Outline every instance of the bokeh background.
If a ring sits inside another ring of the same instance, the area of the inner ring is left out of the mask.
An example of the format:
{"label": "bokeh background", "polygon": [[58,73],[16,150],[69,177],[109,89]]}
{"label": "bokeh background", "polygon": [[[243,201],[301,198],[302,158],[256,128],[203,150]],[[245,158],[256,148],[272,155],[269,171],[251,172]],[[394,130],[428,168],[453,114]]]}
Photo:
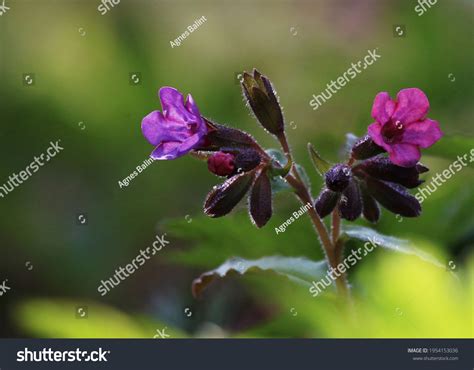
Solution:
{"label": "bokeh background", "polygon": [[[7,278],[10,289],[0,299],[0,336],[5,337],[153,337],[159,329],[174,337],[473,337],[472,319],[474,219],[473,164],[456,174],[423,203],[424,213],[420,218],[400,220],[386,211],[376,229],[382,233],[407,239],[445,264],[445,269],[433,266],[418,258],[383,250],[375,251],[349,271],[355,302],[352,311],[340,307],[331,292],[313,299],[305,289],[275,274],[255,272],[214,282],[197,301],[190,292],[193,279],[233,256],[253,259],[269,255],[298,256],[319,260],[323,257],[309,221],[303,216],[280,235],[273,230],[301,206],[289,193],[275,196],[273,218],[263,230],[257,230],[248,219],[244,205],[226,219],[208,219],[201,214],[204,196],[219,180],[207,171],[205,164],[190,157],[152,164],[124,189],[117,184],[147,158],[152,148],[140,134],[141,117],[160,107],[156,91],[164,84],[192,94],[205,117],[251,132],[262,145],[275,148],[278,144],[255,123],[243,102],[236,74],[256,67],[273,81],[281,100],[295,157],[308,171],[316,195],[323,182],[311,167],[305,147],[311,141],[324,157],[337,162],[348,131],[362,136],[371,122],[370,111],[375,93],[387,90],[393,97],[401,88],[418,87],[425,91],[431,102],[429,117],[438,120],[447,137],[424,153],[423,161],[431,170],[425,177],[426,181],[474,147],[473,110],[473,2],[457,0],[439,2],[420,17],[415,11],[416,1],[278,1],[122,1],[103,15],[98,12],[99,1],[5,0],[10,9],[0,17],[0,184],[6,182],[10,174],[19,172],[58,138],[65,150],[5,198],[0,198],[0,284]],[[171,243],[104,298],[96,291],[100,281],[113,275],[115,269],[126,264],[164,232]],[[375,47],[382,57],[315,111],[308,105],[313,93],[317,93]],[[174,49],[169,45],[202,15],[208,20]],[[87,305],[88,318],[78,319],[76,309]],[[34,74],[34,86],[24,85],[24,74]],[[396,24],[405,27],[404,38],[393,34]],[[140,73],[140,84],[130,84],[130,73]],[[78,223],[78,214],[86,214],[87,225]]]}

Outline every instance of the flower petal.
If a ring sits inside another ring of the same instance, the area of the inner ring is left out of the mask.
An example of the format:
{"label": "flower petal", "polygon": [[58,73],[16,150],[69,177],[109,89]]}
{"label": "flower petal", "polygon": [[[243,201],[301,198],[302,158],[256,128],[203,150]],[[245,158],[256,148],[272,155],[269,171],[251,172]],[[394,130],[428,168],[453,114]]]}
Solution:
{"label": "flower petal", "polygon": [[164,121],[164,119],[160,111],[157,110],[150,113],[143,118],[141,125],[142,132],[144,136],[150,144],[154,145],[158,145],[161,141],[160,137],[161,131],[160,127]]}
{"label": "flower petal", "polygon": [[414,122],[406,127],[403,136],[403,142],[405,143],[417,145],[422,148],[425,148],[429,147],[439,140],[444,135],[440,128],[438,122],[430,119],[426,119],[423,121]]}
{"label": "flower petal", "polygon": [[145,137],[151,144],[156,146],[162,142],[173,142],[175,141],[180,142],[184,141],[192,135],[187,125],[171,120],[167,120],[160,111],[153,111],[142,120],[142,132]]}
{"label": "flower petal", "polygon": [[399,121],[405,125],[414,122],[419,121],[424,119],[429,109],[429,102],[424,92],[417,88],[409,88],[407,89],[402,89],[397,95],[396,104],[397,102],[396,108],[392,116],[393,122]]}
{"label": "flower petal", "polygon": [[160,98],[163,109],[163,115],[166,119],[181,123],[189,123],[196,122],[200,121],[200,116],[189,112],[186,108],[184,104],[184,100],[182,95],[177,89],[170,87],[162,87],[159,91]]}
{"label": "flower petal", "polygon": [[392,151],[391,150],[391,146],[385,143],[381,132],[382,130],[382,126],[378,122],[374,122],[368,126],[368,133],[369,135],[376,144],[384,149],[388,152]]}
{"label": "flower petal", "polygon": [[175,159],[184,154],[186,153],[179,153],[179,146],[182,144],[179,142],[162,142],[157,146],[151,154],[151,158],[152,158],[156,160],[168,160]]}
{"label": "flower petal", "polygon": [[151,157],[157,160],[170,160],[175,159],[184,155],[195,148],[200,142],[202,138],[196,134],[181,142],[173,141],[164,141],[159,144],[151,154]]}
{"label": "flower petal", "polygon": [[196,134],[189,137],[189,138],[182,142],[178,149],[179,153],[179,157],[180,156],[187,153],[192,150],[200,144],[202,137],[198,134]]}
{"label": "flower petal", "polygon": [[389,157],[392,162],[397,165],[403,167],[412,167],[416,165],[420,158],[421,154],[419,148],[415,145],[410,144],[406,144],[400,143],[402,144],[398,144],[392,145]]}
{"label": "flower petal", "polygon": [[188,111],[196,116],[200,116],[200,112],[196,104],[195,103],[193,98],[191,94],[188,94],[188,96],[186,100],[185,106]]}
{"label": "flower petal", "polygon": [[374,119],[382,125],[383,125],[389,121],[394,111],[395,103],[391,100],[390,95],[386,92],[381,92],[376,95],[374,100],[371,114]]}

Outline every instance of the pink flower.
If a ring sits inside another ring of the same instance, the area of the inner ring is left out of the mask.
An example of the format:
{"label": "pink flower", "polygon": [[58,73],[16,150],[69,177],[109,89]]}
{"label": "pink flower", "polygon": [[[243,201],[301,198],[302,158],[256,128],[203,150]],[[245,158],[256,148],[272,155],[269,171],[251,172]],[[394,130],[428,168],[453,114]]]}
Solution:
{"label": "pink flower", "polygon": [[432,120],[426,117],[429,107],[429,102],[425,94],[419,88],[410,88],[402,90],[398,93],[395,101],[391,99],[387,92],[381,92],[377,94],[374,101],[371,114],[376,121],[368,126],[368,133],[374,142],[388,152],[390,160],[396,165],[404,167],[414,167],[421,157],[420,148],[425,148],[429,147],[439,140],[443,135],[441,130],[437,121]]}

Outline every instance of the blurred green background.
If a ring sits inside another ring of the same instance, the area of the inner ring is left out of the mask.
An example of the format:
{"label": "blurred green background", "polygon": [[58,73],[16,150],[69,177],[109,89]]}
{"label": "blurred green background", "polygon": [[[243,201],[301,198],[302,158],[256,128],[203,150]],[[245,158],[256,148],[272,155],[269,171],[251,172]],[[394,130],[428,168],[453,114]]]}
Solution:
{"label": "blurred green background", "polygon": [[[117,184],[147,158],[152,149],[140,132],[141,118],[154,109],[161,109],[157,95],[159,87],[167,85],[192,94],[203,116],[250,132],[265,147],[277,147],[276,142],[257,125],[245,107],[236,74],[256,67],[271,79],[279,95],[288,126],[288,134],[297,160],[308,169],[315,196],[323,183],[311,167],[305,146],[310,140],[325,158],[337,162],[348,131],[362,136],[371,120],[370,113],[373,99],[379,91],[387,91],[394,97],[401,88],[420,87],[432,103],[428,117],[438,120],[446,135],[442,141],[424,152],[423,161],[431,170],[425,177],[426,181],[474,147],[473,108],[473,2],[465,1],[439,2],[421,16],[416,15],[414,1],[277,1],[122,1],[102,16],[97,9],[100,1],[5,1],[10,9],[0,17],[0,185],[24,168],[52,142],[60,139],[64,150],[17,189],[0,200],[1,215],[0,285],[6,278],[11,289],[0,297],[0,336],[5,337],[150,337],[165,327],[173,337],[473,337],[472,319],[474,220],[473,164],[463,169],[425,201],[421,218],[399,220],[386,211],[376,228],[380,232],[411,240],[417,247],[430,252],[448,266],[444,269],[432,266],[413,256],[400,256],[386,250],[375,251],[349,272],[355,301],[352,311],[339,307],[331,292],[317,298],[288,280],[269,273],[251,273],[243,277],[230,277],[211,285],[199,301],[191,296],[192,279],[233,257],[257,258],[269,255],[302,256],[319,261],[323,256],[308,219],[300,218],[281,235],[273,231],[301,205],[286,193],[274,199],[274,217],[262,231],[253,228],[242,205],[231,217],[210,220],[201,215],[204,196],[219,180],[208,172],[205,165],[188,156],[175,161],[154,163],[123,189]],[[113,275],[116,268],[126,265],[160,233],[166,233],[171,244],[103,298],[96,290],[101,281]],[[382,57],[315,111],[308,105],[311,98],[375,47]],[[208,20],[176,48],[169,45],[202,15]],[[88,319],[76,319],[77,306],[88,306]],[[394,26],[404,25],[406,37],[394,37]],[[24,85],[24,74],[34,74],[34,86]],[[139,85],[131,84],[129,75],[138,72],[141,77]],[[78,214],[87,214],[87,225],[78,224]]]}

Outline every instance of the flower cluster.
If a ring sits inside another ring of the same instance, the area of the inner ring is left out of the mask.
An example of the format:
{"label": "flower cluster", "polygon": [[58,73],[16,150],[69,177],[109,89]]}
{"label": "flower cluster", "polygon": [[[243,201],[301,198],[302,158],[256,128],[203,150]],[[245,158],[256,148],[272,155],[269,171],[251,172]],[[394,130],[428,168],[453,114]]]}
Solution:
{"label": "flower cluster", "polygon": [[[326,185],[315,202],[315,206],[320,217],[325,217],[337,207],[339,213],[342,218],[352,221],[358,218],[361,214],[370,222],[377,222],[380,216],[380,205],[392,212],[405,217],[415,217],[421,214],[421,204],[406,190],[419,186],[423,181],[418,178],[420,174],[428,171],[427,167],[418,162],[421,156],[420,148],[427,148],[443,137],[437,121],[426,118],[429,107],[428,99],[421,90],[414,88],[400,90],[395,101],[391,100],[387,92],[379,93],[375,98],[372,110],[372,117],[377,121],[368,126],[368,134],[353,145],[349,164],[336,164],[325,175]],[[388,153],[389,157],[383,156],[384,151]]]}
{"label": "flower cluster", "polygon": [[[201,115],[191,95],[184,99],[179,91],[171,87],[162,87],[159,92],[163,111],[153,111],[142,120],[142,132],[145,137],[155,148],[151,155],[154,159],[163,160],[175,159],[190,152],[196,153],[199,157],[206,158],[209,171],[220,177],[227,177],[225,181],[211,190],[204,203],[204,212],[211,217],[221,217],[228,213],[249,193],[249,211],[252,219],[256,226],[263,227],[272,216],[272,195],[271,178],[274,172],[283,169],[259,145],[252,136],[243,131],[215,123]],[[255,70],[252,75],[245,73],[242,87],[250,107],[256,118],[268,132],[277,135],[283,132],[283,116],[274,91],[268,79]]]}
{"label": "flower cluster", "polygon": [[407,168],[395,165],[385,156],[379,155],[352,166],[337,164],[326,173],[326,185],[315,202],[315,207],[320,217],[324,217],[330,213],[337,207],[342,218],[353,221],[362,214],[369,222],[377,222],[380,216],[380,210],[379,203],[391,212],[406,217],[415,217],[420,215],[421,207],[417,199],[408,192],[405,188],[415,188],[423,182],[418,175],[429,170],[419,162],[416,166]]}
{"label": "flower cluster", "polygon": [[[248,194],[249,214],[258,228],[264,226],[272,216],[272,184],[277,176],[289,181],[292,175],[295,192],[305,195],[298,183],[299,174],[292,162],[284,131],[285,126],[282,111],[275,92],[268,78],[254,70],[252,74],[244,73],[242,84],[243,94],[252,113],[265,130],[276,137],[282,145],[288,160],[286,167],[270,157],[251,135],[243,131],[216,123],[202,116],[191,94],[185,99],[179,91],[171,87],[162,87],[159,92],[163,112],[155,110],[142,119],[142,133],[155,148],[150,157],[159,160],[172,160],[191,152],[207,160],[207,169],[216,175],[227,179],[210,191],[204,203],[204,212],[211,217],[220,217],[226,215]],[[443,136],[437,122],[426,117],[429,107],[427,96],[418,88],[402,89],[393,101],[385,91],[376,95],[372,110],[373,123],[368,126],[368,133],[353,145],[348,162],[334,165],[324,174],[325,185],[315,202],[315,208],[321,219],[336,210],[342,218],[352,221],[362,215],[371,222],[377,222],[380,216],[380,205],[393,212],[406,217],[417,217],[421,212],[421,205],[407,190],[421,185],[419,175],[429,170],[419,162],[421,155],[420,148],[428,148]]]}

